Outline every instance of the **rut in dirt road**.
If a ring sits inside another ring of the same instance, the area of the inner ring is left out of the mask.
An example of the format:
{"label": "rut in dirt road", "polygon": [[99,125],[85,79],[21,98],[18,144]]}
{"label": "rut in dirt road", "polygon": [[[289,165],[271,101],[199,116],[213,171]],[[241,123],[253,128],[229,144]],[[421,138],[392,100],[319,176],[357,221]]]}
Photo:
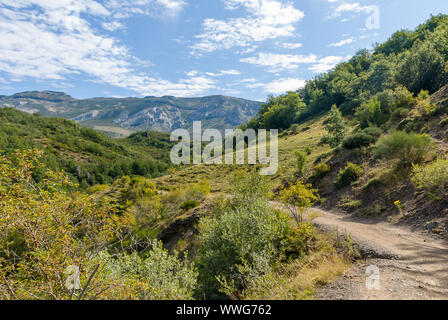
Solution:
{"label": "rut in dirt road", "polygon": [[[448,299],[448,242],[444,240],[436,240],[401,227],[384,222],[377,223],[366,219],[358,219],[329,212],[318,209],[311,209],[310,213],[317,214],[317,218],[312,221],[320,228],[329,231],[337,229],[339,233],[345,233],[350,234],[356,245],[366,260],[358,263],[345,275],[322,289],[317,296],[318,299],[391,299],[397,300],[402,299]],[[380,271],[380,290],[369,290],[366,285],[366,269],[370,264],[378,267]]]}

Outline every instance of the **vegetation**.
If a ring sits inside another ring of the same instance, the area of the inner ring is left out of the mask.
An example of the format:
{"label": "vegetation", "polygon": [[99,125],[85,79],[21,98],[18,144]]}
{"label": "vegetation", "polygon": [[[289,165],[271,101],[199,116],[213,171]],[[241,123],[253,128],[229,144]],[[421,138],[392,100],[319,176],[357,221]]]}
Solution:
{"label": "vegetation", "polygon": [[345,122],[340,111],[339,110],[336,105],[333,105],[330,112],[329,117],[326,121],[325,127],[328,133],[323,139],[323,143],[328,143],[332,147],[336,147],[340,145],[344,138],[348,130],[345,124]]}
{"label": "vegetation", "polygon": [[[242,299],[306,299],[312,297],[316,289],[344,271],[357,254],[350,236],[330,238],[329,234],[320,234],[305,216],[305,211],[320,200],[317,188],[323,197],[319,203],[374,215],[395,211],[408,214],[407,200],[412,199],[411,185],[437,199],[445,199],[448,192],[448,164],[446,159],[430,156],[446,153],[445,110],[440,102],[446,97],[439,93],[432,96],[448,79],[445,67],[448,56],[448,17],[440,14],[412,31],[400,31],[371,51],[364,50],[331,71],[308,82],[303,89],[267,99],[259,114],[243,127],[285,130],[280,137],[278,174],[264,178],[247,166],[199,165],[168,169],[167,158],[171,143],[166,135],[152,132],[138,132],[124,139],[114,139],[66,120],[45,118],[6,108],[0,110],[0,252],[0,296],[4,299],[211,299],[221,298]],[[282,204],[284,211],[272,206],[270,195]],[[442,200],[430,204],[444,209]]]}
{"label": "vegetation", "polygon": [[125,139],[118,140],[110,138],[104,134],[88,128],[84,128],[73,122],[68,120],[53,118],[45,118],[36,114],[32,115],[9,108],[2,108],[0,112],[0,149],[6,154],[11,154],[18,150],[27,150],[35,148],[43,151],[41,161],[45,163],[47,167],[56,170],[62,169],[69,175],[72,181],[86,188],[90,185],[111,183],[117,178],[126,175],[134,175],[145,176],[149,178],[161,175],[169,166],[168,158],[171,144],[167,135],[149,132],[137,133]]}
{"label": "vegetation", "polygon": [[[255,172],[249,173],[239,173],[236,177],[234,183],[235,188],[231,198],[224,201],[219,208],[221,214],[214,218],[204,218],[201,223],[201,241],[202,245],[199,263],[200,278],[202,283],[202,287],[208,298],[220,297],[223,293],[228,297],[236,298],[273,278],[274,267],[290,254],[299,257],[306,255],[309,248],[309,243],[314,237],[315,232],[311,225],[299,222],[297,227],[292,227],[286,214],[275,210],[270,206],[268,197],[269,185],[265,177],[259,175]],[[289,189],[288,194],[295,192],[295,203],[299,205],[302,210],[312,205],[315,190],[309,190],[303,183]]]}
{"label": "vegetation", "polygon": [[438,158],[435,162],[425,165],[414,165],[413,169],[412,180],[417,189],[422,190],[426,192],[434,195],[440,197],[446,196],[448,192],[448,159],[442,159]]}
{"label": "vegetation", "polygon": [[327,164],[323,163],[320,163],[314,167],[314,177],[320,178],[324,177],[327,173],[331,171],[331,169]]}
{"label": "vegetation", "polygon": [[375,142],[375,137],[366,133],[366,132],[362,131],[346,137],[343,141],[343,147],[347,149],[355,149],[368,146]]}
{"label": "vegetation", "polygon": [[345,168],[340,170],[336,183],[335,182],[336,186],[340,188],[348,185],[353,182],[354,182],[360,177],[361,177],[364,171],[363,168],[355,164],[349,162]]}
{"label": "vegetation", "polygon": [[276,97],[270,96],[267,102],[262,105],[256,117],[253,118],[248,122],[247,127],[257,129],[261,128],[272,129],[287,129],[295,122],[298,116],[306,107],[301,98],[297,93],[289,92],[287,94]]}
{"label": "vegetation", "polygon": [[283,188],[279,193],[277,198],[286,208],[299,225],[303,222],[303,215],[305,212],[305,210],[313,206],[319,199],[317,193],[318,189],[312,189],[312,185],[306,185],[300,180],[293,185],[287,188]]}
{"label": "vegetation", "polygon": [[426,159],[431,151],[433,145],[430,136],[426,134],[418,134],[413,132],[409,133],[401,131],[396,131],[382,138],[377,143],[375,151],[375,156],[378,158],[383,158],[398,159],[400,166],[405,167],[420,163]]}
{"label": "vegetation", "polygon": [[305,167],[307,160],[307,154],[303,153],[305,152],[298,151],[294,154],[296,155],[297,167],[297,173],[299,177],[304,175]]}

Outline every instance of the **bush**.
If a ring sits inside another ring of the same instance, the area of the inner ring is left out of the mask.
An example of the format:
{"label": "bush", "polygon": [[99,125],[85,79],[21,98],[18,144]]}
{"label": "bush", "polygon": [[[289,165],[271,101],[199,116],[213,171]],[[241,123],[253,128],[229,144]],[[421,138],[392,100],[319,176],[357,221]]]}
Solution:
{"label": "bush", "polygon": [[298,151],[295,154],[296,157],[297,173],[299,176],[303,176],[305,170],[305,166],[307,161],[307,156],[304,152]]}
{"label": "bush", "polygon": [[273,210],[269,204],[267,191],[265,178],[255,173],[243,174],[236,180],[235,190],[243,190],[242,194],[238,192],[224,203],[221,209],[222,215],[216,218],[203,218],[200,225],[202,246],[199,265],[201,283],[208,298],[222,298],[222,292],[229,296],[247,287],[250,281],[254,281],[268,274],[281,255],[281,247],[288,234],[288,217]]}
{"label": "bush", "polygon": [[416,188],[438,196],[443,196],[447,194],[448,190],[448,159],[438,159],[438,160],[430,164],[422,166],[418,165],[414,165],[413,172],[412,181]]}
{"label": "bush", "polygon": [[365,128],[362,132],[366,134],[375,137],[373,138],[378,138],[383,134],[383,130],[379,128],[374,126],[370,126],[370,127]]}
{"label": "bush", "polygon": [[380,139],[377,144],[374,154],[375,158],[400,159],[400,166],[406,167],[414,163],[419,163],[425,160],[432,148],[432,144],[430,136],[426,134],[408,133],[401,131],[396,131],[391,134]]}
{"label": "bush", "polygon": [[123,282],[123,284],[130,284],[135,288],[139,288],[139,285],[144,285],[133,298],[148,300],[177,299],[192,299],[197,282],[198,273],[195,267],[179,257],[177,253],[170,255],[160,241],[154,241],[146,259],[144,259],[135,252],[131,254],[119,254],[115,259],[108,253],[103,251],[99,256],[99,262],[106,267],[102,271],[102,276],[112,282]]}
{"label": "bush", "polygon": [[188,200],[184,202],[180,205],[180,210],[182,210],[187,211],[196,207],[199,205],[199,202],[194,200]]}
{"label": "bush", "polygon": [[363,172],[363,168],[355,164],[349,162],[345,168],[340,170],[336,183],[336,186],[339,188],[346,186],[353,182],[355,182],[358,178],[362,176]]}
{"label": "bush", "polygon": [[325,128],[328,134],[323,137],[322,142],[329,144],[330,146],[334,148],[340,145],[344,138],[348,130],[342,114],[336,105],[333,105],[329,114],[329,118],[325,122]]}
{"label": "bush", "polygon": [[440,127],[444,127],[448,125],[448,117],[446,117],[442,119],[439,123]]}
{"label": "bush", "polygon": [[321,178],[325,176],[331,169],[328,165],[324,163],[320,163],[314,167],[314,176],[318,178]]}
{"label": "bush", "polygon": [[343,141],[343,147],[346,149],[355,149],[368,146],[375,142],[375,138],[373,136],[369,135],[364,132],[358,132],[356,133],[346,137]]}

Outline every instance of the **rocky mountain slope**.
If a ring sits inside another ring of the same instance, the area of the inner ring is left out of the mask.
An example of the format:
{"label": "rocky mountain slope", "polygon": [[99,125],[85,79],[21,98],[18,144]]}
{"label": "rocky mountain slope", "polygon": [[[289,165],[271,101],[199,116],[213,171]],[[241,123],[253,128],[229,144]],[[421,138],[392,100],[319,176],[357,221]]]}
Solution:
{"label": "rocky mountain slope", "polygon": [[61,117],[76,121],[84,126],[90,127],[116,136],[128,135],[133,132],[147,129],[167,132],[179,128],[191,128],[193,121],[202,121],[203,127],[220,129],[233,128],[247,121],[256,114],[260,107],[259,102],[224,96],[212,96],[196,98],[178,98],[174,96],[134,98],[106,98],[76,99],[64,93],[48,91],[34,91],[19,93],[9,96],[0,96],[0,107],[12,107],[30,113],[39,113],[44,116]]}

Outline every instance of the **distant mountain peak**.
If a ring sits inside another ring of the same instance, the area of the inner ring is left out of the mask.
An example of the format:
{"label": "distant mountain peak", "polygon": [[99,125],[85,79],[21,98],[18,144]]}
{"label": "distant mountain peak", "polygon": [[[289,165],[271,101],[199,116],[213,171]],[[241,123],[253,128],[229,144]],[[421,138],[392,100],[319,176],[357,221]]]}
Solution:
{"label": "distant mountain peak", "polygon": [[106,98],[76,99],[63,92],[45,91],[27,91],[8,96],[0,96],[0,107],[12,107],[30,113],[39,112],[42,116],[61,117],[76,121],[83,125],[118,136],[128,135],[134,132],[144,130],[164,131],[168,132],[178,128],[190,129],[194,121],[202,121],[203,128],[213,128],[221,130],[235,127],[246,122],[257,113],[261,106],[261,102],[219,95],[200,97],[181,98],[168,95],[160,97],[149,96],[142,98]]}

